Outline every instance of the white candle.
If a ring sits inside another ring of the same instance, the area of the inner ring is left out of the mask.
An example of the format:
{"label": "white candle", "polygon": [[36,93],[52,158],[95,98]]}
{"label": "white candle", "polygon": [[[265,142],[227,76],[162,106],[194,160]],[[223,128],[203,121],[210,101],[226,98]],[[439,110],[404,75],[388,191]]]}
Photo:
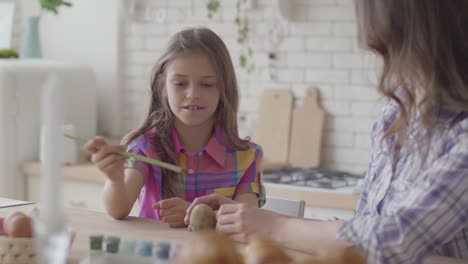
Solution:
{"label": "white candle", "polygon": [[63,227],[63,215],[61,190],[62,186],[62,167],[61,162],[62,152],[63,136],[61,130],[61,126],[63,123],[63,98],[58,79],[56,75],[49,75],[43,87],[41,104],[42,108],[43,136],[44,144],[42,166],[40,181],[40,202],[39,211],[40,217],[49,231],[56,231]]}

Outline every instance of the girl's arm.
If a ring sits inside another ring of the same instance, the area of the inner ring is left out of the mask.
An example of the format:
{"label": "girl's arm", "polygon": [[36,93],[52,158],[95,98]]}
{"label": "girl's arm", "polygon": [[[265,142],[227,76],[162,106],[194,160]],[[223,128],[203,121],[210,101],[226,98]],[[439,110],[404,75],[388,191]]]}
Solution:
{"label": "girl's arm", "polygon": [[136,200],[144,184],[143,177],[139,171],[135,169],[125,169],[124,176],[123,180],[116,181],[106,180],[104,188],[104,199],[106,211],[110,215],[114,218],[119,219],[123,218],[129,215]]}
{"label": "girl's arm", "polygon": [[[142,175],[139,171],[131,169],[127,170],[124,169],[127,158],[117,154],[117,152],[125,150],[125,146],[119,145],[110,145],[101,137],[96,137],[85,143],[85,148],[92,156],[92,160],[96,165],[97,167],[107,178],[104,188],[104,201],[107,212],[113,217],[119,219],[128,216],[137,197],[143,185],[143,179]],[[139,168],[144,172],[147,172],[146,166],[139,163],[134,167]]]}

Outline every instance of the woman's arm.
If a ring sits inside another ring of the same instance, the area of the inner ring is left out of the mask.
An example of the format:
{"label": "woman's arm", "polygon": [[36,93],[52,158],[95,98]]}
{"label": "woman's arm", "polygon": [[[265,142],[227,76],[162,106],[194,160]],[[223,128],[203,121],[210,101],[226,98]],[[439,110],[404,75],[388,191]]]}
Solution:
{"label": "woman's arm", "polygon": [[326,221],[300,218],[286,217],[281,216],[276,220],[274,220],[274,227],[271,233],[270,238],[278,242],[283,246],[292,249],[314,254],[320,255],[320,252],[325,251],[331,247],[347,247],[351,245],[349,242],[336,240],[336,235],[343,222],[340,220],[334,220]]}
{"label": "woman's arm", "polygon": [[229,235],[235,240],[241,242],[247,242],[249,237],[254,234],[276,241],[284,247],[315,254],[325,251],[327,247],[348,246],[349,243],[342,241],[336,241],[335,236],[342,223],[341,221],[325,221],[295,218],[282,215],[266,210],[257,208],[251,205],[235,203],[233,204],[222,204],[217,214],[217,230]]}

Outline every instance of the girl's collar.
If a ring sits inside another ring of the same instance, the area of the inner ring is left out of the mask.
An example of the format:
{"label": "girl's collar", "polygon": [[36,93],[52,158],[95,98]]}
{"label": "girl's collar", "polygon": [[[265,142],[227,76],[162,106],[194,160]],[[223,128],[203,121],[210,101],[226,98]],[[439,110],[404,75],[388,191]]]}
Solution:
{"label": "girl's collar", "polygon": [[[226,147],[224,143],[224,135],[221,126],[218,124],[216,124],[211,137],[208,143],[199,153],[205,152],[215,160],[220,166],[224,167],[226,159],[225,157],[226,153]],[[172,134],[172,140],[174,147],[174,151],[178,156],[182,152],[188,153],[188,151],[182,144],[176,129],[173,127]],[[196,154],[191,155],[197,155]]]}

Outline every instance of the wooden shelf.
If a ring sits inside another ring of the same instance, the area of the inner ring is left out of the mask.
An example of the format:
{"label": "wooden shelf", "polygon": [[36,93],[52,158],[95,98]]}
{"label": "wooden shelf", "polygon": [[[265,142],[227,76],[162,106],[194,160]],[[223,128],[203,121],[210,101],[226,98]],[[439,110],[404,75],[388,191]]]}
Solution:
{"label": "wooden shelf", "polygon": [[[103,173],[98,170],[94,165],[90,164],[80,164],[82,165],[63,166],[63,176],[65,180],[88,182],[93,183],[104,184],[106,177]],[[22,164],[20,169],[24,175],[29,176],[40,176],[41,170],[41,166],[39,162],[28,162]]]}

